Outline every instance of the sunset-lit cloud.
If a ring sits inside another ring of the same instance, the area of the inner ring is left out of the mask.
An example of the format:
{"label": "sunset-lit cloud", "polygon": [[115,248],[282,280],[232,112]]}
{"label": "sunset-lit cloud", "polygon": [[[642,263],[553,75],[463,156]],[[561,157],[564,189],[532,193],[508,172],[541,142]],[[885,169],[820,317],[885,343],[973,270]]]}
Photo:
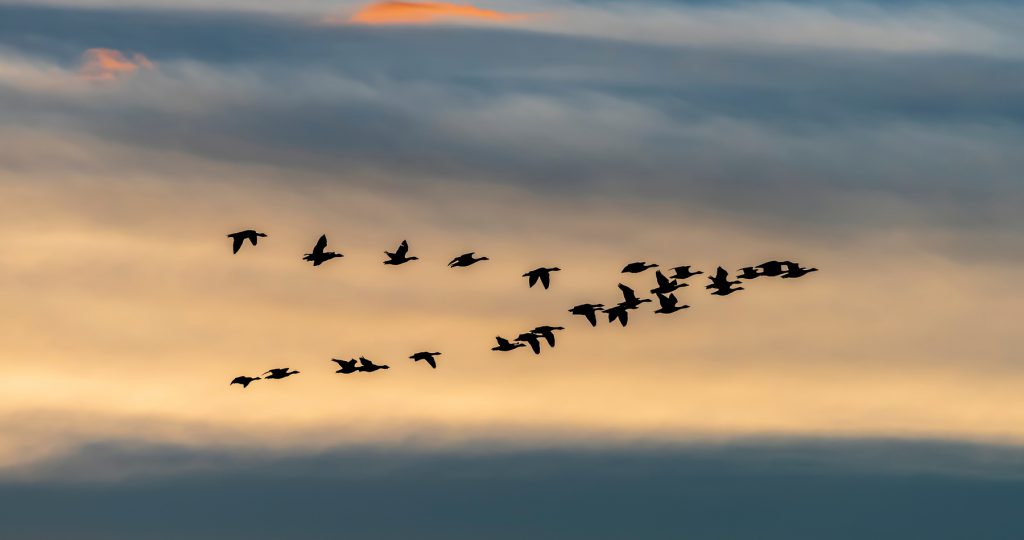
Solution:
{"label": "sunset-lit cloud", "polygon": [[438,2],[383,1],[366,5],[354,14],[346,18],[328,18],[326,22],[331,23],[344,22],[357,24],[376,25],[432,24],[433,23],[471,20],[504,23],[526,20],[529,15],[503,12],[479,7],[473,5]]}
{"label": "sunset-lit cloud", "polygon": [[119,50],[104,48],[93,48],[83,52],[81,66],[78,72],[81,77],[91,80],[108,81],[132,74],[140,70],[151,70],[155,68],[155,64],[144,55],[140,53],[134,53],[129,56]]}

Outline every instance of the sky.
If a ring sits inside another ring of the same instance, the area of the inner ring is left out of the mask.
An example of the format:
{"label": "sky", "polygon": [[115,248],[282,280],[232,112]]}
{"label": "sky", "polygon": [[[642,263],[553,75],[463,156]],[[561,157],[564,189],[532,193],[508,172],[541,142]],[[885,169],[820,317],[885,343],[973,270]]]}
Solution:
{"label": "sky", "polygon": [[[1024,345],[1019,338],[1024,292],[1016,283],[1024,251],[1024,32],[1024,7],[1015,2],[790,0],[376,2],[243,0],[0,0],[0,537],[7,539],[338,538],[589,538],[795,539],[1020,538],[1024,532],[1011,501],[1024,493]],[[727,298],[709,296],[700,275],[677,294],[691,308],[668,317],[640,310],[626,327],[590,324],[565,312],[579,302],[617,302],[619,282],[646,291],[654,276],[619,273],[630,260],[733,270],[772,259],[790,259],[821,270],[797,280],[757,279]],[[511,336],[542,323],[566,327],[544,354],[490,352],[496,335]],[[329,360],[363,355],[392,365],[387,372],[342,377]],[[323,233],[344,256],[315,269],[300,259]],[[302,372],[289,379],[228,387],[232,378],[286,366]],[[269,235],[233,256],[225,234],[250,227]],[[421,260],[396,268],[380,262],[404,238]],[[523,271],[558,265],[551,289],[527,288]],[[460,271],[444,264],[468,250],[492,259]],[[443,351],[436,371],[406,358],[420,349]]]}

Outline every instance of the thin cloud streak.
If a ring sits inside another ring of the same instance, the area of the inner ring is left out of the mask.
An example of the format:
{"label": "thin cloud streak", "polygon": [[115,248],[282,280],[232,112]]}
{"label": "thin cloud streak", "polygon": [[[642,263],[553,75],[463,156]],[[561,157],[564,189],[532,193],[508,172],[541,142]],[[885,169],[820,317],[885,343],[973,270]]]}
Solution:
{"label": "thin cloud streak", "polygon": [[384,1],[368,4],[347,18],[335,17],[327,17],[324,22],[328,24],[392,25],[431,24],[458,21],[480,21],[494,23],[510,23],[524,21],[532,17],[528,15],[502,12],[483,8],[468,4],[458,4],[439,2]]}

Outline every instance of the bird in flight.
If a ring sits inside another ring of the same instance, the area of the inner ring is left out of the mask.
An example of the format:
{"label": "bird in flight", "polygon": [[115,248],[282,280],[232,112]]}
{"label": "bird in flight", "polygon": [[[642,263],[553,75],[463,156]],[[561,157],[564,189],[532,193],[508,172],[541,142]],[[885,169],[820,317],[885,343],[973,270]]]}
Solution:
{"label": "bird in flight", "polygon": [[761,270],[760,275],[770,277],[777,277],[782,275],[785,271],[782,267],[787,264],[792,264],[787,261],[779,261],[773,260],[758,265],[755,267]]}
{"label": "bird in flight", "polygon": [[312,262],[314,266],[318,266],[323,263],[337,257],[343,257],[343,254],[332,252],[325,252],[324,250],[327,244],[327,238],[324,233],[318,240],[311,253],[308,253],[303,256],[303,260]]}
{"label": "bird in flight", "polygon": [[787,261],[783,263],[786,267],[786,272],[780,277],[785,278],[799,278],[811,272],[818,271],[818,268],[803,268],[797,263]]}
{"label": "bird in flight", "polygon": [[489,258],[483,256],[475,258],[475,252],[469,252],[456,257],[447,265],[452,268],[461,267],[467,267],[481,261],[489,260]]}
{"label": "bird in flight", "polygon": [[554,347],[555,343],[555,338],[554,331],[563,330],[565,328],[543,325],[545,326],[539,326],[531,331],[534,334],[545,339],[550,347]]}
{"label": "bird in flight", "polygon": [[623,303],[620,303],[612,307],[602,311],[608,315],[609,323],[618,320],[623,328],[628,324],[628,313],[629,309],[636,309],[634,308],[630,308]]}
{"label": "bird in flight", "polygon": [[575,306],[567,311],[575,315],[584,315],[593,327],[597,325],[596,312],[604,308],[604,304],[592,304],[586,303]]}
{"label": "bird in flight", "polygon": [[553,272],[560,271],[559,267],[545,268],[544,267],[535,269],[523,274],[523,277],[529,277],[528,285],[532,288],[539,280],[544,289],[548,289],[550,284],[550,273]]}
{"label": "bird in flight", "polygon": [[360,356],[359,361],[360,365],[357,371],[364,372],[368,372],[368,373],[383,369],[389,369],[389,365],[379,365],[374,363],[370,360],[364,357]]}
{"label": "bird in flight", "polygon": [[330,360],[338,364],[339,368],[336,373],[346,374],[350,374],[359,371],[359,369],[356,365],[358,361],[355,359],[347,360],[333,359]]}
{"label": "bird in flight", "polygon": [[678,305],[678,300],[674,294],[670,294],[666,296],[662,294],[657,295],[660,305],[659,309],[655,310],[655,313],[664,314],[669,314],[691,307],[688,305]]}
{"label": "bird in flight", "polygon": [[658,286],[650,291],[653,294],[669,294],[682,287],[688,286],[688,284],[676,282],[674,279],[667,278],[660,270],[656,272],[656,278]]}
{"label": "bird in flight", "polygon": [[514,343],[502,337],[496,337],[497,345],[490,350],[495,351],[511,351],[517,348],[525,347],[525,343]]}
{"label": "bird in flight", "polygon": [[703,274],[703,271],[694,271],[690,270],[690,266],[680,266],[671,269],[674,273],[671,277],[672,279],[683,280],[698,274]]}
{"label": "bird in flight", "polygon": [[233,254],[237,254],[244,243],[245,240],[249,240],[252,245],[256,246],[259,237],[266,237],[266,234],[249,229],[251,230],[247,230],[241,231],[226,235],[227,237],[232,238],[233,244],[232,246]]}
{"label": "bird in flight", "polygon": [[651,268],[657,267],[657,264],[649,264],[645,262],[633,262],[628,264],[622,269],[621,273],[639,273]]}
{"label": "bird in flight", "polygon": [[390,265],[400,265],[413,260],[418,260],[418,257],[412,256],[407,256],[409,246],[406,240],[403,240],[394,253],[385,251],[385,253],[389,259],[383,262],[383,264]]}
{"label": "bird in flight", "polygon": [[706,289],[718,288],[721,289],[728,289],[733,285],[737,285],[741,283],[740,281],[732,281],[728,279],[728,271],[719,266],[715,275],[710,276],[710,284],[706,286]]}
{"label": "bird in flight", "polygon": [[756,268],[752,267],[745,267],[740,269],[737,275],[737,278],[751,280],[764,274],[759,273]]}
{"label": "bird in flight", "polygon": [[535,354],[540,354],[540,347],[539,336],[530,332],[526,333],[522,333],[514,339],[515,341],[528,343]]}
{"label": "bird in flight", "polygon": [[636,297],[634,290],[627,286],[621,283],[617,284],[623,295],[624,301],[618,305],[625,307],[625,309],[637,309],[641,303],[650,302],[652,301],[649,299],[640,299]]}
{"label": "bird in flight", "polygon": [[427,362],[432,368],[436,368],[436,362],[434,357],[442,354],[439,352],[418,352],[409,357],[415,361],[419,361],[423,360]]}
{"label": "bird in flight", "polygon": [[290,371],[290,368],[276,368],[267,371],[263,374],[265,379],[282,379],[295,374],[299,374],[299,371]]}
{"label": "bird in flight", "polygon": [[233,379],[229,385],[239,384],[245,388],[254,381],[261,380],[261,377],[238,376]]}

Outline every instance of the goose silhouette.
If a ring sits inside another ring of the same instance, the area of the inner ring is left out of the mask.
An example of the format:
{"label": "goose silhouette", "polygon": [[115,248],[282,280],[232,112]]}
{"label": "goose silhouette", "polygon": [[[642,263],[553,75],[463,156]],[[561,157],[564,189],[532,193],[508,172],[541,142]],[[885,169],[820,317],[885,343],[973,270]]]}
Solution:
{"label": "goose silhouette", "polygon": [[543,326],[539,326],[531,331],[534,334],[545,339],[550,347],[555,347],[555,336],[554,331],[564,330],[565,328],[545,325]]}
{"label": "goose silhouette", "polygon": [[628,324],[628,311],[636,308],[631,308],[623,303],[620,303],[612,307],[602,311],[608,315],[609,324],[610,323],[618,320],[623,328]]}
{"label": "goose silhouette", "polygon": [[812,272],[818,271],[818,268],[802,268],[798,263],[788,262],[787,260],[784,264],[786,268],[786,272],[780,276],[785,279],[790,278],[798,278]]}
{"label": "goose silhouette", "polygon": [[660,270],[656,272],[656,278],[658,285],[656,288],[649,290],[653,294],[669,294],[680,288],[688,286],[686,283],[679,283],[674,280],[667,278]]}
{"label": "goose silhouette", "polygon": [[782,275],[785,271],[783,266],[790,262],[788,261],[780,261],[774,260],[765,262],[755,267],[761,270],[760,275],[770,277],[777,277]]}
{"label": "goose silhouette", "polygon": [[757,271],[754,267],[743,267],[738,273],[736,278],[741,279],[751,280],[761,276],[762,274]]}
{"label": "goose silhouette", "polygon": [[719,266],[715,275],[709,277],[711,283],[705,287],[708,289],[716,288],[723,289],[728,289],[733,285],[737,285],[741,283],[740,281],[733,281],[728,279],[728,271]]}
{"label": "goose silhouette", "polygon": [[324,252],[328,241],[326,236],[324,233],[318,240],[311,253],[308,253],[303,256],[303,260],[312,262],[314,266],[318,266],[325,262],[334,258],[343,257],[343,254],[332,252]]}
{"label": "goose silhouette", "polygon": [[672,279],[683,280],[688,278],[700,274],[704,273],[701,271],[692,271],[690,266],[686,265],[672,268],[673,274],[671,277]]}
{"label": "goose silhouette", "polygon": [[674,294],[670,294],[666,296],[662,294],[657,294],[660,306],[655,312],[661,314],[669,314],[691,307],[688,305],[678,305],[678,300]]}
{"label": "goose silhouette", "polygon": [[409,246],[407,241],[404,239],[394,253],[385,251],[385,253],[389,258],[382,263],[388,265],[400,265],[414,260],[418,260],[418,257],[412,256],[407,256]]}
{"label": "goose silhouette", "polygon": [[539,280],[544,289],[548,289],[550,284],[550,273],[553,272],[560,271],[559,267],[545,268],[544,267],[535,269],[523,274],[523,277],[528,277],[529,279],[528,284],[531,289]]}
{"label": "goose silhouette", "polygon": [[591,325],[596,327],[597,323],[596,312],[604,308],[604,304],[591,304],[588,303],[584,304],[580,304],[568,310],[568,311],[574,315],[583,315],[591,324]]}
{"label": "goose silhouette", "polygon": [[489,260],[489,258],[483,256],[475,258],[475,252],[470,252],[457,256],[447,265],[452,268],[461,267],[467,267],[482,261]]}
{"label": "goose silhouette", "polygon": [[511,351],[517,348],[523,347],[527,346],[523,343],[514,343],[502,337],[496,337],[497,345],[490,350],[495,351],[500,351],[504,352]]}
{"label": "goose silhouette", "polygon": [[371,373],[380,370],[384,370],[389,369],[389,365],[379,365],[374,363],[370,360],[364,357],[360,356],[359,359],[359,364],[358,371],[363,372]]}
{"label": "goose silhouette", "polygon": [[238,376],[233,379],[229,385],[239,384],[245,388],[247,388],[249,384],[253,382],[261,379],[261,377]]}
{"label": "goose silhouette", "polygon": [[256,246],[258,237],[266,237],[266,234],[251,229],[232,233],[225,236],[232,238],[233,243],[232,248],[233,255],[237,253],[243,245],[245,240],[250,241],[251,245]]}
{"label": "goose silhouette", "polygon": [[528,333],[522,333],[515,338],[515,341],[520,342],[524,342],[528,344],[531,348],[535,354],[540,354],[540,346],[539,337],[535,334],[527,332]]}
{"label": "goose silhouette", "polygon": [[628,264],[622,269],[621,273],[640,273],[650,268],[653,268],[659,266],[656,264],[650,264],[640,261],[642,262],[633,262]]}
{"label": "goose silhouette", "polygon": [[275,379],[283,379],[292,375],[299,374],[299,371],[290,371],[290,368],[276,368],[269,370],[263,374],[264,378],[268,380]]}
{"label": "goose silhouette", "polygon": [[418,352],[409,357],[415,361],[426,361],[431,367],[436,369],[436,362],[434,357],[442,354],[439,352]]}
{"label": "goose silhouette", "polygon": [[624,301],[619,304],[627,309],[637,309],[641,303],[650,302],[652,301],[649,299],[641,299],[637,298],[633,289],[621,283],[617,285],[623,295]]}
{"label": "goose silhouette", "polygon": [[333,359],[332,357],[331,361],[338,364],[339,368],[335,373],[347,374],[351,374],[359,371],[359,369],[356,365],[358,360],[354,359],[348,360]]}

